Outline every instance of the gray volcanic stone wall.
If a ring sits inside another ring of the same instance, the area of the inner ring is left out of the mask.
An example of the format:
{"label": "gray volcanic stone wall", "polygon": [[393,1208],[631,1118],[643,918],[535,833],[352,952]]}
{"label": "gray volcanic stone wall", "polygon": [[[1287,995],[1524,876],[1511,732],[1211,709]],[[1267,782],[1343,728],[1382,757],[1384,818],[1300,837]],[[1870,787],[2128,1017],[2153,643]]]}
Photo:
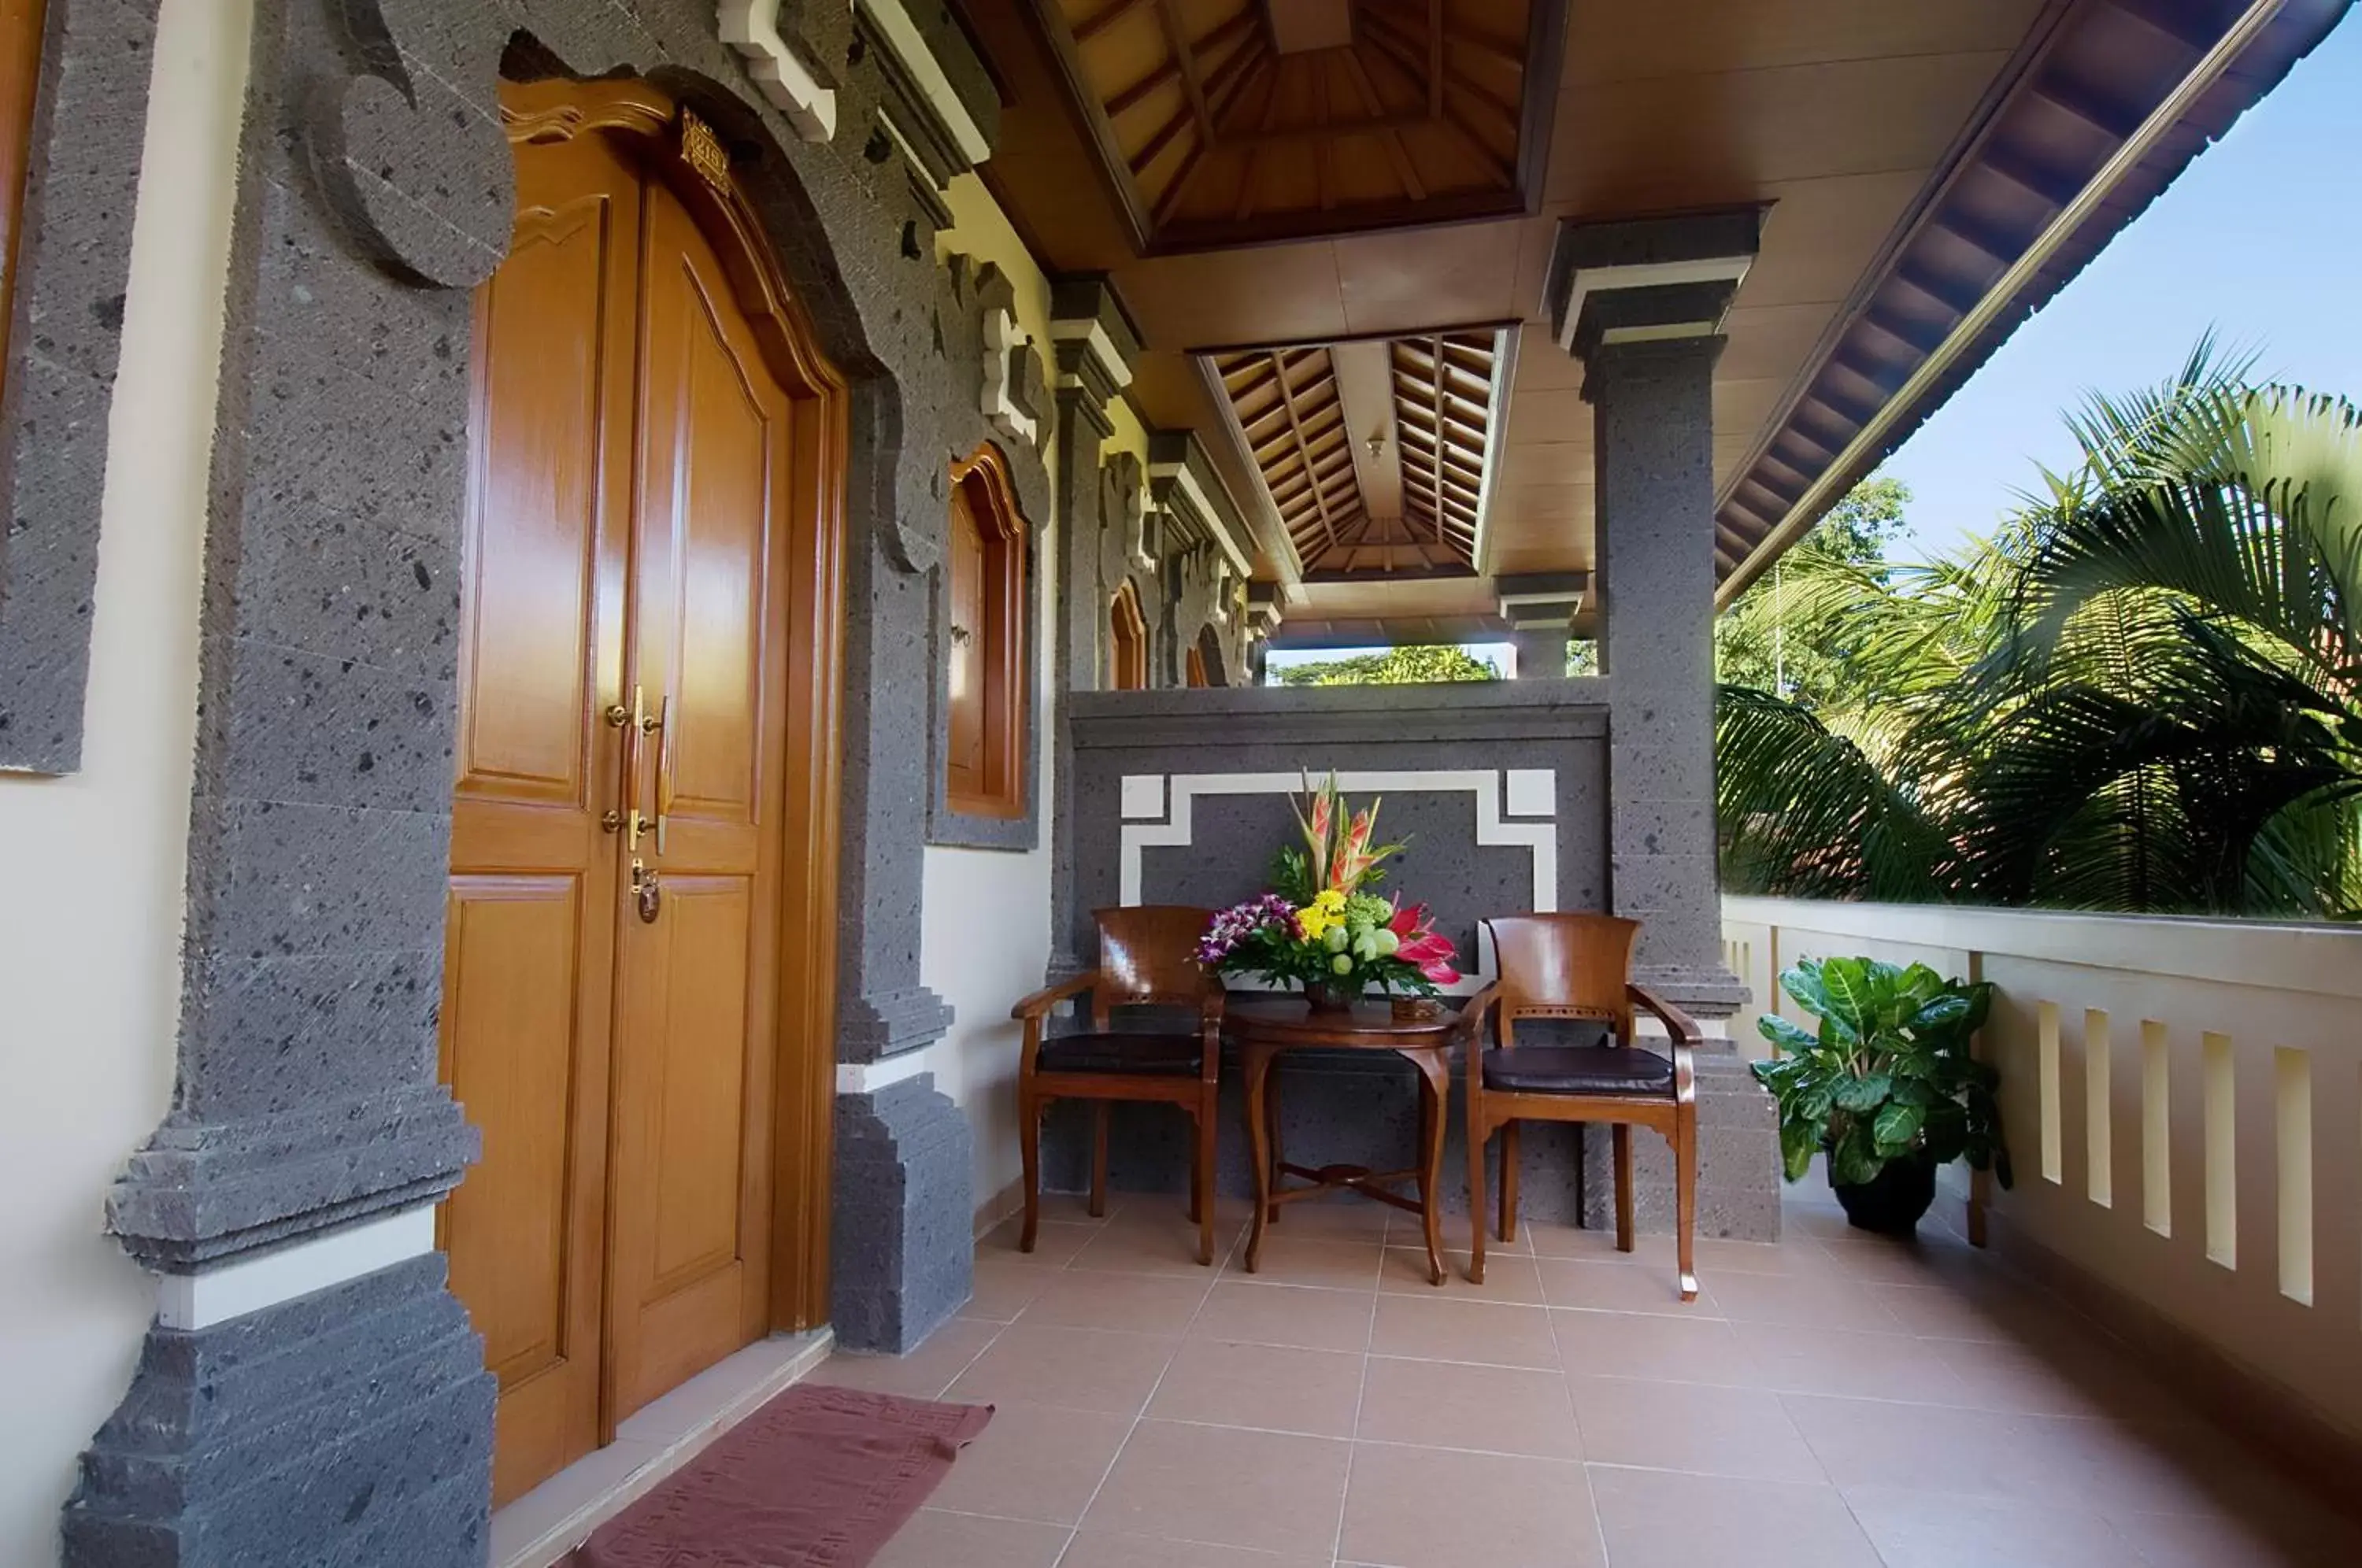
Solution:
{"label": "gray volcanic stone wall", "polygon": [[[1126,827],[1138,838],[1136,901],[1222,905],[1263,889],[1272,854],[1297,831],[1285,793],[1226,793],[1222,776],[1347,772],[1473,775],[1492,795],[1499,824],[1480,842],[1479,796],[1460,778],[1398,779],[1385,789],[1380,838],[1412,834],[1410,849],[1389,863],[1388,890],[1430,903],[1473,971],[1478,920],[1535,908],[1533,850],[1509,839],[1543,829],[1556,848],[1556,909],[1621,911],[1617,880],[1627,859],[1612,784],[1618,723],[1646,724],[1613,679],[1542,679],[1485,684],[1076,694],[1072,700],[1074,886],[1063,906],[1079,966],[1096,955],[1091,910],[1125,901]],[[1416,1140],[1417,1075],[1392,1055],[1307,1052],[1284,1057],[1279,1072],[1284,1139],[1291,1163],[1400,1168]],[[1778,1234],[1777,1159],[1772,1108],[1727,1043],[1710,1040],[1699,1052],[1700,1233],[1764,1240]],[[1611,1222],[1612,1183],[1606,1132],[1536,1122],[1522,1132],[1520,1199],[1527,1217],[1590,1224]],[[1117,1106],[1109,1179],[1132,1190],[1184,1193],[1189,1156],[1185,1121],[1158,1106]],[[1052,1110],[1043,1140],[1044,1185],[1074,1192],[1087,1185],[1091,1112],[1078,1104]],[[1218,1183],[1227,1194],[1252,1193],[1235,1062],[1227,1064]],[[1638,1142],[1640,1223],[1669,1231],[1672,1220],[1670,1151],[1645,1133]],[[1455,1102],[1445,1152],[1445,1208],[1466,1211],[1463,1114]],[[1732,1008],[1711,974],[1687,971],[1682,1001],[1710,1020]],[[1547,801],[1507,787],[1512,771],[1550,770]]]}
{"label": "gray volcanic stone wall", "polygon": [[[934,261],[933,175],[907,166],[878,116],[911,113],[843,6],[789,0],[780,27],[836,88],[840,126],[830,142],[800,141],[720,39],[710,0],[258,0],[236,210],[207,546],[179,1069],[171,1110],[113,1193],[109,1222],[134,1255],[158,1269],[197,1270],[438,1198],[459,1181],[478,1140],[437,1077],[436,1030],[457,674],[459,536],[469,457],[470,293],[504,254],[513,217],[513,180],[498,110],[502,75],[643,73],[658,80],[717,128],[829,356],[851,383],[837,1059],[867,1064],[939,1038],[950,1011],[918,981],[922,873],[940,692],[938,587],[951,461],[996,434],[982,416],[976,298]],[[491,1383],[438,1272],[409,1265],[191,1334],[158,1333],[118,1415],[88,1457],[70,1525],[74,1562],[479,1564],[489,1492]],[[907,1349],[957,1306],[974,1207],[959,1111],[922,1077],[879,1106],[851,1105],[835,1286],[861,1342]],[[198,1419],[157,1419],[266,1353],[286,1386],[330,1392],[292,1463],[267,1433],[272,1400],[228,1400]],[[922,17],[954,85],[989,135],[998,102],[955,26]],[[1050,485],[1037,452],[1011,450],[1012,472],[1027,516],[1047,518]],[[917,1151],[893,1210],[870,1204],[871,1187]],[[352,1476],[330,1507],[312,1478]]]}
{"label": "gray volcanic stone wall", "polygon": [[119,353],[136,191],[141,164],[158,0],[49,0],[16,245],[12,307],[0,411],[0,476],[8,511],[0,533],[0,766],[51,774],[79,767],[109,410]]}

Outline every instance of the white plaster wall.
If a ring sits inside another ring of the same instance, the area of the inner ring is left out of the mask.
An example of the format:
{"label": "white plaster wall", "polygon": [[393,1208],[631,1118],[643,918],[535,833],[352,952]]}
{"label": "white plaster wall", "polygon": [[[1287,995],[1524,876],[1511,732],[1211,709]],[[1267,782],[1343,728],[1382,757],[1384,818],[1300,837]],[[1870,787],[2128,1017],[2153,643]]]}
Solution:
{"label": "white plaster wall", "polygon": [[[976,1137],[975,1198],[979,1207],[991,1204],[1021,1174],[1014,1102],[1020,1030],[1008,1015],[1014,1001],[1042,986],[1049,952],[1050,864],[1046,807],[1033,847],[1024,852],[930,846],[924,851],[922,980],[955,1011],[951,1033],[924,1052],[938,1088],[967,1113]],[[1015,289],[1019,324],[1041,348],[1048,369],[1050,282],[976,174],[955,178],[947,193],[955,226],[938,233],[938,257],[957,253],[1000,266]],[[1057,521],[1028,518],[1039,535],[1034,547],[1037,646],[1031,649],[1040,798],[1046,802],[1053,783],[1051,657],[1042,640],[1053,626],[1056,605]],[[1054,474],[1054,438],[1043,454]]]}
{"label": "white plaster wall", "polygon": [[[953,1007],[955,1021],[947,1038],[927,1048],[938,1087],[967,1113],[975,1138],[975,1200],[988,1206],[1021,1175],[1014,1095],[1021,1030],[1008,1015],[1013,1003],[1042,986],[1049,955],[1050,867],[1047,812],[1053,769],[1051,662],[1046,647],[1032,651],[1039,789],[1045,802],[1034,847],[1025,852],[929,846],[924,853],[921,980]],[[1054,613],[1056,540],[1053,524],[1038,542],[1037,627],[1049,628]]]}
{"label": "white plaster wall", "polygon": [[135,225],[119,374],[112,408],[94,610],[83,771],[61,779],[0,774],[0,819],[8,823],[7,895],[0,900],[0,1051],[14,1104],[0,1152],[0,1563],[31,1565],[56,1561],[58,1511],[72,1482],[76,1456],[123,1393],[156,1298],[150,1282],[101,1231],[103,1201],[115,1173],[165,1111],[171,1084],[187,815],[193,736],[200,568],[238,126],[251,0],[163,0]]}

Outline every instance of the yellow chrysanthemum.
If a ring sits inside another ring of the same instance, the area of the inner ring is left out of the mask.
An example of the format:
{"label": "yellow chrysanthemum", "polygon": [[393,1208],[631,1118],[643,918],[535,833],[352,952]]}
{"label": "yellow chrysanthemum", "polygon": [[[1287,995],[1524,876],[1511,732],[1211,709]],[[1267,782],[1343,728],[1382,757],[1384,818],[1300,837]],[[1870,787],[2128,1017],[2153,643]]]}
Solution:
{"label": "yellow chrysanthemum", "polygon": [[1343,921],[1347,896],[1340,890],[1329,889],[1319,893],[1311,903],[1297,910],[1298,925],[1308,939],[1319,940],[1330,928]]}

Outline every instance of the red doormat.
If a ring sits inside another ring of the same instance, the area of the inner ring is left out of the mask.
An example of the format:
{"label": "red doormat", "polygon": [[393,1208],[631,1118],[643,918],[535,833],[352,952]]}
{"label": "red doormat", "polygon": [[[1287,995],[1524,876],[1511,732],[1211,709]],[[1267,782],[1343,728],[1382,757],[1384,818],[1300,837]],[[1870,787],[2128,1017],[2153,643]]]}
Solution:
{"label": "red doormat", "polygon": [[963,1446],[981,1432],[992,1414],[989,1407],[934,1403],[855,1390],[799,1385],[779,1395],[701,1454],[691,1464],[596,1532],[565,1562],[568,1568],[857,1568],[869,1562],[933,1491]]}

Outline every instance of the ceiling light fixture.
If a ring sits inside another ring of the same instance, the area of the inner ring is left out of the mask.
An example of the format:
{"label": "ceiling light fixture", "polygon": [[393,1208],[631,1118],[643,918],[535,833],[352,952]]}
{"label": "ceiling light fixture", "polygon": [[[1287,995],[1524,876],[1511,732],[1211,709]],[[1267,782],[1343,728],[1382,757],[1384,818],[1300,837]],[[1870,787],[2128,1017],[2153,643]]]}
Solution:
{"label": "ceiling light fixture", "polygon": [[1385,443],[1385,434],[1382,428],[1368,436],[1365,443],[1366,448],[1374,460],[1381,456]]}

